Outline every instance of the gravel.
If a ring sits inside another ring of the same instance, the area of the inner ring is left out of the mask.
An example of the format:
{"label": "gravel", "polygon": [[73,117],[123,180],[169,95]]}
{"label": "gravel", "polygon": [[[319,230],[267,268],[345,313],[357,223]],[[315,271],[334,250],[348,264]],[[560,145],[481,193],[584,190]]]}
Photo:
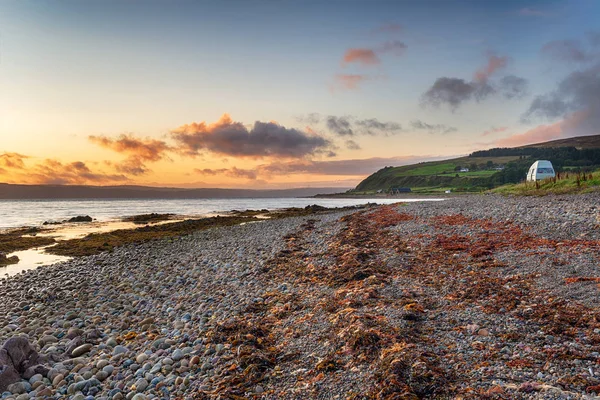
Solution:
{"label": "gravel", "polygon": [[[385,359],[386,351],[401,342],[416,355],[410,366],[408,391],[420,397],[507,398],[591,398],[599,391],[600,325],[593,318],[567,324],[569,329],[555,328],[563,314],[541,313],[541,306],[572,307],[584,317],[595,315],[600,298],[597,282],[585,280],[567,284],[565,279],[599,277],[600,194],[537,197],[459,196],[440,202],[410,203],[370,210],[365,223],[375,224],[388,213],[407,215],[406,220],[377,228],[375,237],[363,239],[373,247],[353,249],[352,219],[362,213],[339,212],[308,217],[296,217],[207,230],[179,238],[121,247],[109,252],[23,272],[0,283],[0,344],[13,336],[25,336],[47,359],[48,372],[14,384],[0,398],[95,399],[232,398],[233,394],[251,398],[375,398],[383,375],[395,373]],[[354,268],[380,268],[345,281],[334,280],[349,251],[370,251]],[[470,288],[480,288],[485,277],[503,284],[487,287],[486,296],[463,294]],[[474,256],[471,250],[485,239],[497,244],[484,257]],[[375,347],[357,340],[363,332],[376,332]],[[535,238],[536,246],[506,241],[511,237]],[[499,299],[523,288],[514,303]],[[448,223],[438,217],[463,216],[462,223]],[[465,249],[447,250],[462,240],[469,242]],[[432,384],[426,389],[415,384],[417,377]]]}

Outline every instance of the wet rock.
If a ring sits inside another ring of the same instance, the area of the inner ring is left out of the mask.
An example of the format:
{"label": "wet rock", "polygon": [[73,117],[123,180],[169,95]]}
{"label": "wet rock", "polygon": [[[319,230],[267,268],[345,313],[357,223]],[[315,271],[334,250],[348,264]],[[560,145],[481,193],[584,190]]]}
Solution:
{"label": "wet rock", "polygon": [[19,258],[17,256],[13,256],[9,257],[5,254],[6,253],[0,252],[0,266],[3,266],[11,264],[15,264],[19,262]]}
{"label": "wet rock", "polygon": [[78,216],[70,218],[67,222],[92,222],[93,219],[90,216],[86,215],[84,216]]}

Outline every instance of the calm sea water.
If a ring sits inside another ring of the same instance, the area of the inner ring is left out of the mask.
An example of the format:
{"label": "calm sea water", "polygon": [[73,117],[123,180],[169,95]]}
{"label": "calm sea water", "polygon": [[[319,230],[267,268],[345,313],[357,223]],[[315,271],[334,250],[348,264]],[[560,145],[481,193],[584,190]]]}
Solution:
{"label": "calm sea water", "polygon": [[382,204],[410,201],[434,201],[442,199],[400,199],[396,198],[350,199],[288,198],[262,198],[258,199],[173,199],[163,200],[159,199],[71,200],[0,200],[0,228],[11,228],[25,226],[36,226],[41,224],[45,221],[59,221],[80,215],[88,215],[100,221],[110,221],[126,216],[151,213],[171,213],[190,216],[207,215],[227,212],[232,210],[265,209],[271,210],[292,207],[304,207],[308,205],[315,204],[327,207],[339,207],[363,204],[368,202]]}

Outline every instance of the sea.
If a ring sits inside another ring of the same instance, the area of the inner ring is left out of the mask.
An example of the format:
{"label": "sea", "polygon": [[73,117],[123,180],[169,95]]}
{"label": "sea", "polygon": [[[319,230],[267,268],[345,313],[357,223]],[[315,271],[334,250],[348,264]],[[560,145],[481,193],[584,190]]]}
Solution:
{"label": "sea", "polygon": [[[419,201],[441,201],[441,198],[286,198],[230,198],[216,199],[124,199],[24,200],[0,200],[0,231],[20,227],[45,227],[48,231],[41,231],[38,235],[54,236],[57,240],[83,236],[93,232],[104,232],[124,228],[134,228],[135,224],[122,222],[123,217],[153,213],[170,213],[183,217],[199,217],[225,215],[234,210],[274,210],[295,207],[305,207],[313,204],[326,207],[340,207],[360,205],[368,203],[385,204]],[[70,258],[45,253],[44,247],[9,253],[8,256],[16,255],[20,261],[16,264],[0,267],[0,283],[3,277],[15,275],[24,271],[68,260]],[[75,216],[86,216],[93,217],[94,223],[54,225],[42,225],[46,222],[61,222]]]}

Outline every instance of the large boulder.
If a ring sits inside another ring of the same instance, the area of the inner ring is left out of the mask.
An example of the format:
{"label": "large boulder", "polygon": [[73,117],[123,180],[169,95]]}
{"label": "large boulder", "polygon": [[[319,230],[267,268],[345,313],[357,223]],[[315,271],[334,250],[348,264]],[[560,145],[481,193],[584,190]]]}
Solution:
{"label": "large boulder", "polygon": [[6,341],[0,350],[0,392],[5,391],[9,385],[19,381],[22,377],[28,379],[38,373],[44,375],[48,372],[48,368],[42,365],[46,360],[45,358],[40,356],[31,345],[27,339],[23,337],[13,337]]}

